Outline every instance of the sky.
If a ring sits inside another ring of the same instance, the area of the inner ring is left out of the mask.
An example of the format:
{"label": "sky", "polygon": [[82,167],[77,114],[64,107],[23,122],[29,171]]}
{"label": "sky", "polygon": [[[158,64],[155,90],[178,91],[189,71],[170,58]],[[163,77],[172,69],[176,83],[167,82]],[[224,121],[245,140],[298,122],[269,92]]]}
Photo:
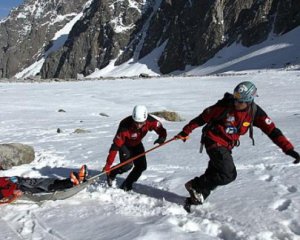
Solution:
{"label": "sky", "polygon": [[[0,207],[0,239],[43,239],[47,240],[86,239],[117,240],[163,240],[167,239],[184,240],[300,240],[300,185],[299,181],[300,165],[293,164],[293,159],[285,154],[266,136],[258,128],[254,128],[255,147],[247,134],[241,138],[241,145],[233,150],[233,157],[239,175],[235,181],[225,186],[219,187],[212,193],[202,206],[193,207],[191,214],[186,213],[182,205],[188,194],[184,187],[184,183],[205,171],[209,159],[205,152],[199,153],[201,127],[194,130],[189,139],[184,143],[180,140],[171,142],[147,154],[148,167],[134,186],[134,192],[125,192],[118,187],[129,173],[117,176],[117,181],[111,189],[107,187],[104,176],[99,181],[72,197],[62,201],[47,201],[41,205],[19,201],[13,204]],[[299,101],[300,79],[299,71],[285,70],[258,70],[221,76],[183,77],[156,77],[149,79],[125,79],[71,82],[29,83],[10,83],[0,82],[0,121],[1,143],[23,143],[34,147],[36,156],[34,162],[0,172],[0,176],[47,177],[61,178],[69,176],[70,171],[76,170],[83,164],[87,164],[91,176],[98,174],[103,167],[114,136],[121,120],[131,114],[134,104],[145,104],[150,112],[165,110],[177,112],[186,121],[178,122],[171,122],[161,119],[170,139],[205,108],[213,104],[227,92],[231,92],[239,82],[251,80],[257,86],[259,97],[255,100],[268,114],[299,151],[300,107]],[[148,132],[143,141],[146,150],[152,148],[157,136],[155,132]],[[86,133],[76,134],[75,129],[84,129]],[[61,128],[61,133],[57,134],[57,128]],[[66,112],[58,112],[62,108]],[[117,157],[114,164],[119,162]]]}
{"label": "sky", "polygon": [[2,19],[8,16],[9,13],[11,9],[15,7],[20,5],[23,1],[24,0],[0,0],[0,19]]}

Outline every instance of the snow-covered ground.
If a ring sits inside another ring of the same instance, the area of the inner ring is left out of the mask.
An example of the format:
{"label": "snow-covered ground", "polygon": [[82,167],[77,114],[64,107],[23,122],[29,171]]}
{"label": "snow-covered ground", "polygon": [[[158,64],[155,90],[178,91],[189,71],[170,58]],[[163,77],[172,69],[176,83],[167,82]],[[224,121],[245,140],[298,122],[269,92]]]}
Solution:
{"label": "snow-covered ground", "polygon": [[[293,159],[285,155],[260,130],[255,129],[256,146],[252,147],[250,139],[246,136],[242,138],[241,146],[235,149],[233,153],[239,176],[236,181],[213,192],[204,205],[196,207],[192,214],[187,214],[181,205],[187,195],[183,184],[190,179],[203,173],[207,165],[208,159],[206,153],[199,154],[199,144],[201,129],[193,131],[188,142],[174,141],[152,152],[147,156],[148,168],[135,186],[135,192],[124,192],[117,187],[127,174],[120,176],[114,188],[107,188],[104,178],[73,197],[62,201],[48,201],[41,205],[20,203],[1,206],[0,227],[0,239],[86,239],[117,240],[189,239],[264,240],[284,239],[293,240],[300,239],[300,165],[292,164]],[[299,150],[300,108],[299,101],[300,71],[254,71],[239,75],[226,76],[157,78],[133,80],[130,79],[55,83],[0,83],[0,121],[1,143],[19,142],[32,145],[36,151],[36,158],[33,163],[0,172],[0,176],[53,177],[67,177],[70,171],[78,168],[83,164],[88,164],[91,176],[99,173],[103,166],[119,121],[130,114],[135,104],[146,104],[149,111],[170,110],[178,112],[186,121],[178,123],[163,121],[170,138],[177,134],[188,121],[199,114],[204,108],[216,102],[227,91],[231,91],[240,81],[251,80],[257,85],[259,96],[256,101],[272,118],[277,125]],[[144,139],[146,149],[151,148],[156,137],[155,133],[150,132]],[[90,131],[80,134],[73,133],[78,128]],[[61,129],[63,133],[57,134],[57,128]],[[58,112],[62,108],[66,112]],[[102,116],[104,112],[108,117]]]}

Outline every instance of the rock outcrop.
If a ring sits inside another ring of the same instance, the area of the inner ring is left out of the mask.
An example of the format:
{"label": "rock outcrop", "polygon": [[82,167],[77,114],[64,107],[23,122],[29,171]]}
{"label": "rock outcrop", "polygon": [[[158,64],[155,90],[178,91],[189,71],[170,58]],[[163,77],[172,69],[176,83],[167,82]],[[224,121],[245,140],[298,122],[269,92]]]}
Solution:
{"label": "rock outcrop", "polygon": [[9,169],[14,166],[19,166],[19,165],[31,163],[35,158],[35,153],[33,147],[26,145],[18,143],[12,143],[8,144],[0,144],[0,167],[3,169]]}
{"label": "rock outcrop", "polygon": [[[75,78],[79,75],[87,76],[96,70],[105,68],[111,63],[117,66],[129,60],[138,61],[160,47],[160,55],[157,59],[153,59],[159,67],[162,74],[167,74],[177,70],[184,70],[187,65],[198,66],[210,59],[222,48],[236,42],[248,47],[265,41],[271,33],[279,35],[289,32],[300,25],[300,2],[295,0],[267,0],[263,1],[251,0],[207,0],[203,1],[193,0],[139,0],[135,1],[129,0],[120,1],[106,0],[68,0],[61,1],[29,0],[11,14],[8,19],[0,23],[0,59],[0,78],[11,77],[40,59],[44,57],[39,73],[42,78]],[[56,32],[76,17],[78,18],[61,46],[55,49],[53,39]],[[59,16],[64,16],[63,20],[59,21]],[[51,49],[51,53],[47,50]]]}

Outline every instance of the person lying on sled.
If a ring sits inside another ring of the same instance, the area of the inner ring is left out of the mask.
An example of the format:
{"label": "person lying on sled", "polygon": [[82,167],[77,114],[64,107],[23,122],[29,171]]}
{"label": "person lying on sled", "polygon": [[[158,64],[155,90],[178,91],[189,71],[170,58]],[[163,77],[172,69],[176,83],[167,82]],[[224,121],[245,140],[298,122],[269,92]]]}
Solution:
{"label": "person lying on sled", "polygon": [[0,177],[0,202],[4,203],[9,202],[13,199],[20,197],[24,192],[36,193],[47,192],[54,192],[54,191],[67,189],[80,184],[85,181],[88,175],[87,166],[83,165],[78,172],[71,172],[70,177],[65,179],[45,178],[27,178],[15,176],[11,177]]}

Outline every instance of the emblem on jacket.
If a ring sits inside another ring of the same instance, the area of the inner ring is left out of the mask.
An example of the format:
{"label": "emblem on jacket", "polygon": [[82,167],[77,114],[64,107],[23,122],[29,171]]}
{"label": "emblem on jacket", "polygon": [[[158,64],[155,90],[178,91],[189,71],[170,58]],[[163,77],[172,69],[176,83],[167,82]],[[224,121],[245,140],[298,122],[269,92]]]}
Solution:
{"label": "emblem on jacket", "polygon": [[133,133],[132,135],[131,133],[131,139],[135,139],[139,136],[138,135],[137,133]]}
{"label": "emblem on jacket", "polygon": [[246,127],[250,126],[250,123],[248,122],[243,122],[243,126]]}
{"label": "emblem on jacket", "polygon": [[272,122],[273,121],[269,118],[266,118],[265,120],[266,124],[270,125]]}
{"label": "emblem on jacket", "polygon": [[229,122],[234,122],[235,120],[235,119],[234,115],[227,115],[227,117],[226,121]]}

